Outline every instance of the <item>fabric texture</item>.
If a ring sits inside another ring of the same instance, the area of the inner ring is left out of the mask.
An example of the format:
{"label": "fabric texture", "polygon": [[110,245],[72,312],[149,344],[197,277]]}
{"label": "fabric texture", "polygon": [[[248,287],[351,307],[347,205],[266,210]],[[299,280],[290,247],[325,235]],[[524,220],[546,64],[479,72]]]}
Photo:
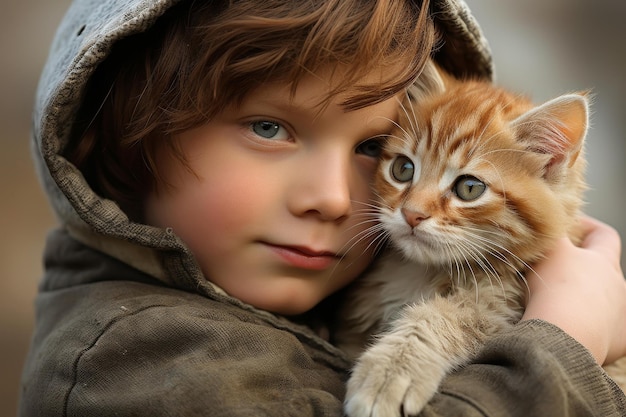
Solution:
{"label": "fabric texture", "polygon": [[[243,309],[196,294],[165,286],[155,279],[77,241],[60,229],[49,236],[45,257],[46,274],[37,303],[37,330],[24,373],[20,416],[298,416],[341,416],[344,386],[351,365],[343,354],[307,328],[280,317]],[[476,362],[446,379],[439,392],[423,412],[423,416],[625,416],[626,403],[620,390],[594,362],[589,352],[560,330],[545,322],[534,321],[524,323],[490,341]]]}
{"label": "fabric texture", "polygon": [[[145,30],[179,0],[74,0],[58,30],[39,84],[33,118],[33,153],[41,181],[59,220],[60,228],[50,234],[46,247],[44,276],[36,302],[36,328],[23,376],[19,416],[340,416],[346,381],[350,365],[344,354],[300,323],[248,306],[207,282],[187,246],[170,230],[131,222],[114,202],[101,198],[91,189],[79,171],[62,156],[90,77],[118,40]],[[506,415],[625,415],[626,400],[581,345],[545,322],[526,323],[490,342],[482,357],[473,365],[449,377],[423,415],[501,416]],[[436,55],[442,65],[455,74],[489,79],[494,75],[488,45],[464,2],[456,0],[434,0],[431,5],[444,42]]]}

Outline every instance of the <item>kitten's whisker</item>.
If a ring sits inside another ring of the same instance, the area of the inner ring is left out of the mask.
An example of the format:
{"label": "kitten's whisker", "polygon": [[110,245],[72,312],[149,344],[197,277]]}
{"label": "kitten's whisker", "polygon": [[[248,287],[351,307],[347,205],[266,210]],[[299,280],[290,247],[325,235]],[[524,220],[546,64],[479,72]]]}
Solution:
{"label": "kitten's whisker", "polygon": [[383,204],[375,201],[371,203],[362,201],[350,200],[355,204],[359,204],[365,207],[365,208],[358,209],[355,211],[368,210],[372,210],[373,212],[377,212],[380,210],[380,206],[385,204]]}
{"label": "kitten's whisker", "polygon": [[[377,220],[372,218],[367,219],[359,222],[351,226],[347,229],[346,228],[346,232],[350,231],[353,229],[361,227],[368,224],[371,224],[371,226],[367,226],[366,230],[368,230],[372,228],[377,226],[382,227]],[[357,235],[364,232],[362,231],[361,231],[357,233]]]}
{"label": "kitten's whisker", "polygon": [[[381,224],[376,222],[372,222],[374,224],[360,231],[354,236],[349,239],[344,245],[341,250],[344,251],[348,245],[350,245],[347,250],[348,251],[356,244],[357,244],[364,239],[370,237],[375,234],[382,233],[386,234],[386,232]],[[368,222],[363,222],[364,225]]]}
{"label": "kitten's whisker", "polygon": [[[368,239],[374,236],[373,241],[381,237],[386,238],[387,234],[385,230],[380,224],[376,224],[358,233],[345,243],[340,250],[340,253],[346,254],[353,250],[356,245],[360,244],[364,240]],[[369,248],[372,243],[371,241],[365,249],[365,250],[369,249]]]}
{"label": "kitten's whisker", "polygon": [[[374,237],[363,250],[362,253],[365,254],[374,244],[374,256],[378,253],[381,248],[385,245],[388,237],[383,228],[376,230],[371,230],[374,228],[370,228],[365,230],[363,236],[357,240],[345,251],[340,251],[344,253],[335,266],[331,272],[329,276],[332,276],[341,263],[352,249],[362,241],[374,235]],[[353,263],[353,262],[345,266],[345,268],[349,268]],[[348,245],[350,241],[343,246]]]}
{"label": "kitten's whisker", "polygon": [[[459,251],[463,251],[470,254],[475,263],[482,269],[491,286],[494,279],[503,291],[504,295],[506,299],[506,293],[502,279],[495,266],[490,261],[485,252],[493,256],[497,259],[505,259],[505,257],[500,254],[494,256],[492,247],[479,244],[480,240],[476,243],[476,239],[466,239],[461,241],[457,241],[456,245]],[[481,236],[465,231],[471,236]],[[468,227],[464,227],[464,229],[471,229]],[[480,239],[488,242],[488,240]]]}
{"label": "kitten's whisker", "polygon": [[455,264],[457,268],[457,284],[460,285],[460,273],[458,265],[458,263],[456,262],[454,257],[450,256],[452,253],[451,248],[449,242],[444,242],[445,245],[443,249],[445,253],[445,258],[447,261],[448,271],[448,275],[453,276],[454,268]]}
{"label": "kitten's whisker", "polygon": [[489,250],[494,257],[507,264],[511,268],[517,272],[517,269],[508,259],[506,255],[499,251],[504,251],[510,255],[516,260],[521,263],[525,264],[522,259],[502,245],[493,240],[486,237],[478,233],[475,233],[471,230],[475,230],[482,231],[479,229],[464,227],[463,228],[468,234],[468,236],[476,240],[485,244],[484,249]]}
{"label": "kitten's whisker", "polygon": [[[524,276],[524,272],[531,272],[538,276],[541,279],[539,275],[530,265],[514,253],[503,246],[485,237],[475,233],[469,232],[471,236],[483,242],[488,245],[491,255],[502,261],[506,265],[521,278],[528,291],[529,289],[527,281]],[[525,270],[521,270],[508,259],[501,251],[503,251],[510,255],[515,261],[525,268]],[[467,230],[472,228],[463,227]],[[478,228],[473,230],[479,230]]]}
{"label": "kitten's whisker", "polygon": [[[378,208],[380,204],[384,203],[380,197],[380,195],[377,195],[378,198],[371,198],[367,200],[369,201],[355,200],[351,199],[350,201],[353,203],[363,205],[367,207]],[[371,190],[374,191],[375,193],[375,190]]]}
{"label": "kitten's whisker", "polygon": [[[460,262],[454,254],[454,251],[450,244],[447,244],[448,249],[447,250],[449,255],[448,256],[449,259],[453,260],[457,270],[457,282],[459,286],[467,282],[467,273],[466,269],[462,266],[464,263]],[[462,253],[459,256],[464,257]],[[462,282],[460,281],[462,277]]]}
{"label": "kitten's whisker", "polygon": [[[466,250],[458,245],[453,245],[449,242],[445,241],[445,249],[447,254],[446,257],[455,263],[457,269],[458,285],[460,286],[464,283],[468,283],[468,278],[467,273],[468,271],[472,273],[474,282],[476,282],[474,272],[468,259],[466,255]],[[464,268],[463,264],[468,265]]]}
{"label": "kitten's whisker", "polygon": [[[467,271],[468,269],[471,274],[473,283],[474,283],[476,289],[478,286],[478,281],[470,261],[467,256],[468,254],[473,260],[473,255],[470,253],[465,252],[467,251],[459,250],[462,248],[458,247],[457,248],[457,252],[458,250],[460,256],[463,258],[464,262],[467,266]],[[465,280],[467,281],[467,276]]]}
{"label": "kitten's whisker", "polygon": [[387,135],[388,140],[389,139],[394,139],[400,141],[404,146],[410,150],[411,148],[411,144],[412,146],[415,141],[415,137],[404,129],[400,127],[398,127],[399,131],[400,129],[402,134],[401,136],[395,135]]}
{"label": "kitten's whisker", "polygon": [[503,149],[493,149],[481,154],[481,157],[487,156],[491,154],[505,152],[515,153],[524,154],[532,154],[533,152],[529,150],[519,149],[501,148]]}
{"label": "kitten's whisker", "polygon": [[409,134],[402,126],[398,126],[403,133],[409,137],[414,136],[417,138],[417,134],[418,130],[417,125],[416,113],[413,108],[412,101],[409,96],[408,92],[405,93],[406,100],[409,104],[411,108],[411,112],[408,111],[402,100],[398,100],[400,105],[400,107],[409,123],[409,126],[413,134],[413,135]]}
{"label": "kitten's whisker", "polygon": [[[470,241],[463,242],[459,242],[459,246],[463,248],[471,257],[474,261],[481,269],[484,273],[493,291],[493,287],[492,276],[499,284],[501,289],[503,289],[502,282],[495,269],[493,266],[482,252],[481,247]],[[476,279],[475,282],[477,295],[478,297],[478,283]]]}

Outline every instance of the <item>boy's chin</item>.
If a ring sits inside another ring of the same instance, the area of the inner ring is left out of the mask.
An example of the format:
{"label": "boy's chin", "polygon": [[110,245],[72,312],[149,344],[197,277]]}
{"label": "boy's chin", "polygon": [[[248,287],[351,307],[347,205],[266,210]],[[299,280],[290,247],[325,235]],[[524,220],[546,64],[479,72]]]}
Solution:
{"label": "boy's chin", "polygon": [[294,285],[286,284],[280,288],[274,291],[269,289],[263,292],[258,292],[241,300],[260,309],[269,311],[276,314],[292,316],[301,314],[310,310],[318,304],[326,295],[308,287],[307,285]]}

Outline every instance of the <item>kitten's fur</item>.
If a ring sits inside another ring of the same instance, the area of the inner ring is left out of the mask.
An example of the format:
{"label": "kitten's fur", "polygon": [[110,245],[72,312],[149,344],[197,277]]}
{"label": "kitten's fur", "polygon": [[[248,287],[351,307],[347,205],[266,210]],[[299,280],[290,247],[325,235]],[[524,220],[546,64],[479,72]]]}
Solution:
{"label": "kitten's fur", "polygon": [[354,285],[339,316],[343,320],[335,337],[339,346],[356,357],[366,346],[372,335],[381,333],[358,359],[348,384],[346,411],[351,416],[389,416],[417,414],[436,391],[443,377],[452,370],[469,362],[482,347],[486,338],[520,320],[528,291],[522,274],[532,273],[529,265],[541,258],[558,237],[569,234],[574,242],[580,241],[575,227],[585,187],[582,148],[588,125],[588,99],[585,93],[564,95],[539,106],[485,82],[454,80],[430,63],[407,103],[396,131],[385,146],[375,187],[380,198],[378,217],[390,244],[370,273]]}

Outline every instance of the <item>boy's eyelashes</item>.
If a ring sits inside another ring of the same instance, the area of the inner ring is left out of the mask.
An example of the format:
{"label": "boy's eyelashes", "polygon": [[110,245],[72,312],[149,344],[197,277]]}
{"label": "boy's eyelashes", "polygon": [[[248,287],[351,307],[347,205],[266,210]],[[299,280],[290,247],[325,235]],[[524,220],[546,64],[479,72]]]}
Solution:
{"label": "boy's eyelashes", "polygon": [[379,135],[367,139],[359,144],[356,149],[356,152],[373,158],[379,158],[382,154],[382,150],[384,146],[388,139],[388,135]]}

